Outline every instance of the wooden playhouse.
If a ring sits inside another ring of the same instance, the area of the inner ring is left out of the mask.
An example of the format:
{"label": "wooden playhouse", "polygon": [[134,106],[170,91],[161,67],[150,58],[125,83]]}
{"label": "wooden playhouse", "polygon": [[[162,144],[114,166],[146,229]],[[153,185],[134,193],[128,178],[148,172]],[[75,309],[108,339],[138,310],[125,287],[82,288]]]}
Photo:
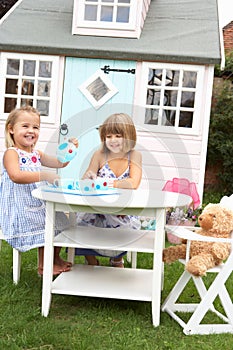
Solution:
{"label": "wooden playhouse", "polygon": [[137,148],[143,153],[143,180],[141,185],[161,189],[166,181],[175,177],[186,178],[196,183],[201,198],[203,193],[206,156],[214,69],[214,65],[221,62],[221,54],[217,4],[216,0],[107,0],[19,0],[16,5],[0,22],[0,151],[2,156],[4,149],[4,122],[11,109],[26,104],[30,104],[39,109],[42,116],[41,132],[38,147],[54,155],[58,143],[70,136],[78,136],[80,143],[77,158],[61,174],[65,177],[79,177],[84,171],[91,155],[99,144],[98,127],[107,116],[116,112],[126,112],[132,116],[138,131]]}

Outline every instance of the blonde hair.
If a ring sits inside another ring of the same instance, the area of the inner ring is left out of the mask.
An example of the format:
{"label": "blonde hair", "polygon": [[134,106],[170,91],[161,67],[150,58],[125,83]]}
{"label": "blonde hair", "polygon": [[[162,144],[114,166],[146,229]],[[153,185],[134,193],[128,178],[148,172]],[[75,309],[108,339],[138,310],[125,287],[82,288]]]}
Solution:
{"label": "blonde hair", "polygon": [[99,129],[100,137],[102,144],[102,151],[106,152],[108,150],[105,143],[106,139],[106,135],[111,134],[121,134],[123,138],[123,151],[127,153],[135,147],[137,138],[136,131],[134,124],[130,116],[124,113],[116,113],[109,116],[100,127]]}
{"label": "blonde hair", "polygon": [[10,129],[13,128],[16,123],[18,118],[21,114],[21,113],[25,112],[30,114],[30,113],[38,115],[40,119],[40,113],[34,108],[28,105],[20,108],[17,108],[11,111],[10,114],[9,114],[5,124],[5,144],[6,148],[13,147],[15,144],[13,134],[10,133]]}

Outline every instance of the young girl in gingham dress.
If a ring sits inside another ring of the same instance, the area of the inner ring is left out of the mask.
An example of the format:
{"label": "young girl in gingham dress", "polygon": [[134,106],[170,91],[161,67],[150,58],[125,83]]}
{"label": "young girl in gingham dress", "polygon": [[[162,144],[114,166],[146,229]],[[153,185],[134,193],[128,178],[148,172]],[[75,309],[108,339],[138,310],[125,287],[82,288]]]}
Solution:
{"label": "young girl in gingham dress", "polygon": [[[55,158],[47,155],[40,151],[34,149],[39,136],[40,120],[39,112],[33,108],[28,106],[13,110],[9,115],[5,127],[6,145],[7,149],[4,154],[3,159],[3,170],[1,180],[0,213],[0,225],[6,241],[13,247],[22,252],[28,251],[33,248],[39,248],[38,261],[38,273],[43,275],[43,262],[45,223],[45,203],[39,199],[32,196],[31,192],[38,187],[40,181],[47,181],[51,183],[59,176],[54,172],[49,172],[41,171],[41,165],[53,168],[61,168],[69,163],[62,163]],[[55,248],[54,261],[54,274],[58,274],[70,270],[71,264],[62,260],[59,255],[60,248]],[[68,226],[68,220],[64,213],[58,213],[56,216],[56,234]],[[78,146],[77,140],[73,138],[73,143]]]}

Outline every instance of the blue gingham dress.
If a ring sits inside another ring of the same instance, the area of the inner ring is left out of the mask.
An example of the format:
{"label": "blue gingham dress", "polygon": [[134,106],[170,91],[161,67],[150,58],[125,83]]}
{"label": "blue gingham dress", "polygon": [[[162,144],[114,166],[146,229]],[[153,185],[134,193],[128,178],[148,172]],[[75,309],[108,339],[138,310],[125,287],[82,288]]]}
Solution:
{"label": "blue gingham dress", "polygon": [[[137,216],[125,215],[98,214],[84,213],[77,213],[77,224],[83,226],[93,226],[105,228],[121,228],[140,229],[141,223]],[[112,257],[119,257],[125,254],[127,252],[122,252],[110,250],[102,250],[80,249],[76,249],[76,255],[96,255]],[[113,178],[117,180],[121,180],[129,177],[129,163],[126,170],[118,178],[111,169],[106,158],[106,161],[102,168],[100,168],[97,174],[98,177],[107,178]],[[128,164],[130,161],[130,152],[128,158]]]}
{"label": "blue gingham dress", "polygon": [[[38,187],[40,183],[20,184],[15,183],[10,179],[6,170],[3,165],[3,171],[1,179],[0,213],[0,225],[4,236],[7,242],[13,247],[22,252],[28,251],[33,248],[44,246],[45,220],[45,202],[32,196],[31,192]],[[21,171],[41,171],[40,153],[36,150],[31,153],[15,148],[11,148],[17,152],[19,157],[19,163]],[[59,213],[56,216],[56,234],[68,226],[68,220],[64,213]]]}

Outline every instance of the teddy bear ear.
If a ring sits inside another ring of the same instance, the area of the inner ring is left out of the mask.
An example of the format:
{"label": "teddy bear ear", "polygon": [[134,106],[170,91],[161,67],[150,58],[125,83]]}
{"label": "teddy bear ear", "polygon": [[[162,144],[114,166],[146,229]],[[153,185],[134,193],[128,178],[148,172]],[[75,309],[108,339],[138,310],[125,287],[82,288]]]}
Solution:
{"label": "teddy bear ear", "polygon": [[221,201],[220,199],[220,204],[225,207],[232,210],[233,212],[233,195],[229,196],[230,197],[226,196],[222,197]]}

